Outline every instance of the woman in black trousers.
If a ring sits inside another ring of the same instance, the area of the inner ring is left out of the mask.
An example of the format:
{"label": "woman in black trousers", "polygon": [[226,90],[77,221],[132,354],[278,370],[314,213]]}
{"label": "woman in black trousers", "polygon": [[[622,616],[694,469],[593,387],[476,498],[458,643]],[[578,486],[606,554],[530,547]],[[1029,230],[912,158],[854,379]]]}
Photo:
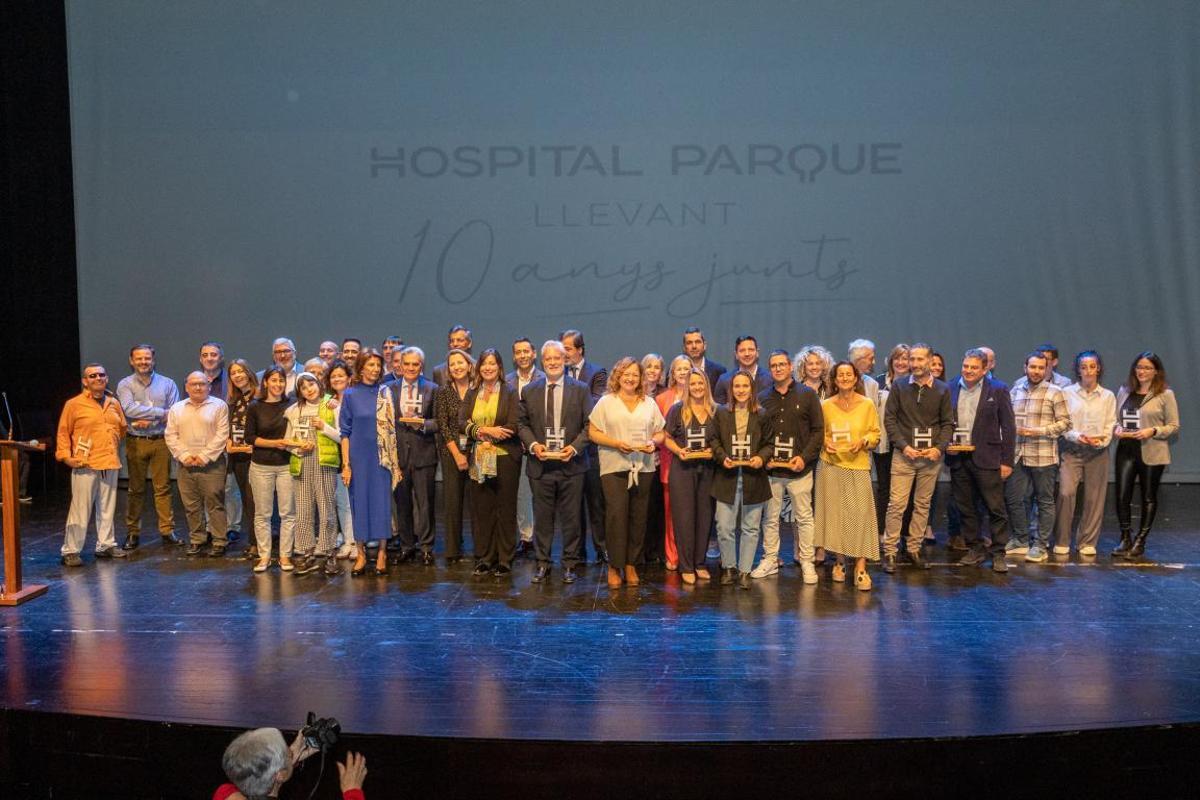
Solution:
{"label": "woman in black trousers", "polygon": [[510,574],[517,540],[517,496],[520,478],[521,444],[516,436],[519,398],[504,380],[504,367],[500,354],[490,347],[481,354],[477,366],[478,383],[464,396],[459,418],[460,425],[471,446],[468,473],[474,483],[470,492],[475,514],[474,546],[476,563],[474,574],[478,576],[490,573],[498,577]]}
{"label": "woman in black trousers", "polygon": [[449,566],[462,560],[463,528],[463,513],[469,488],[467,440],[459,421],[463,402],[475,379],[475,364],[470,355],[460,348],[448,352],[446,363],[447,383],[437,389],[434,400],[434,409],[438,427],[438,449],[441,466],[444,509],[445,558]]}
{"label": "woman in black trousers", "polygon": [[664,444],[673,455],[669,469],[669,484],[671,488],[671,516],[679,559],[678,568],[684,584],[694,584],[697,578],[710,579],[705,562],[707,544],[714,514],[714,502],[711,492],[713,476],[712,452],[708,447],[709,433],[712,429],[715,410],[706,374],[694,367],[688,377],[687,395],[671,406],[667,413]]}

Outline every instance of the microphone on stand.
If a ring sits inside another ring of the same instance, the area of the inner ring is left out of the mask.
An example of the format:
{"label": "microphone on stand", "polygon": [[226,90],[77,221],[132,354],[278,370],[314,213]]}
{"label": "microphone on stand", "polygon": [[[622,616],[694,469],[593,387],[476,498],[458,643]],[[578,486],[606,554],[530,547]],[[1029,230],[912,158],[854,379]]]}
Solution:
{"label": "microphone on stand", "polygon": [[8,419],[8,437],[15,440],[16,436],[16,432],[13,415],[8,400],[6,392],[0,391],[0,398],[2,396]]}

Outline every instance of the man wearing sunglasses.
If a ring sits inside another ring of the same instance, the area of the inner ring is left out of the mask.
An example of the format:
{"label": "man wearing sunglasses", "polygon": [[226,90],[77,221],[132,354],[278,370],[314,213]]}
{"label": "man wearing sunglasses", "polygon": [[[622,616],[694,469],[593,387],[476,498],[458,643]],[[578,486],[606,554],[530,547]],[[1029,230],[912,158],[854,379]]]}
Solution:
{"label": "man wearing sunglasses", "polygon": [[108,380],[104,365],[93,363],[85,366],[82,373],[82,392],[67,401],[61,414],[56,437],[56,458],[71,468],[71,501],[61,553],[63,566],[76,567],[84,565],[79,553],[83,547],[92,510],[96,512],[97,543],[95,553],[96,558],[124,558],[128,555],[115,544],[114,529],[118,475],[120,471],[119,443],[126,436],[126,420],[120,404],[106,392]]}

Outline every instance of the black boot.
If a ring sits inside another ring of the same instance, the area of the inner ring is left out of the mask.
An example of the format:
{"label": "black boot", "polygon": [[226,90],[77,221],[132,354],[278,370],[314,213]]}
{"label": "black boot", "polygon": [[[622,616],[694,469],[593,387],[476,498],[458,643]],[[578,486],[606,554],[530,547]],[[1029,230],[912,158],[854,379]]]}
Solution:
{"label": "black boot", "polygon": [[1147,501],[1142,503],[1140,524],[1139,531],[1135,537],[1129,551],[1128,558],[1141,558],[1144,553],[1146,540],[1155,519],[1157,508],[1157,501]]}
{"label": "black boot", "polygon": [[1128,557],[1132,546],[1131,531],[1128,529],[1121,529],[1121,535],[1120,542],[1117,548],[1112,551],[1112,556],[1123,558]]}

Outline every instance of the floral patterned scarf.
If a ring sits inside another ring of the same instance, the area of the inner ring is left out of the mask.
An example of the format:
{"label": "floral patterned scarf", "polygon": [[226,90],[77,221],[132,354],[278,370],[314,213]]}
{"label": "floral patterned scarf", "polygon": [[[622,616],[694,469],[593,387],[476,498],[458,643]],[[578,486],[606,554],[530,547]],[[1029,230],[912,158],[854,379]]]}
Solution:
{"label": "floral patterned scarf", "polygon": [[379,464],[390,472],[393,491],[403,476],[398,460],[395,431],[395,416],[390,387],[385,384],[378,389],[376,399],[376,435]]}

